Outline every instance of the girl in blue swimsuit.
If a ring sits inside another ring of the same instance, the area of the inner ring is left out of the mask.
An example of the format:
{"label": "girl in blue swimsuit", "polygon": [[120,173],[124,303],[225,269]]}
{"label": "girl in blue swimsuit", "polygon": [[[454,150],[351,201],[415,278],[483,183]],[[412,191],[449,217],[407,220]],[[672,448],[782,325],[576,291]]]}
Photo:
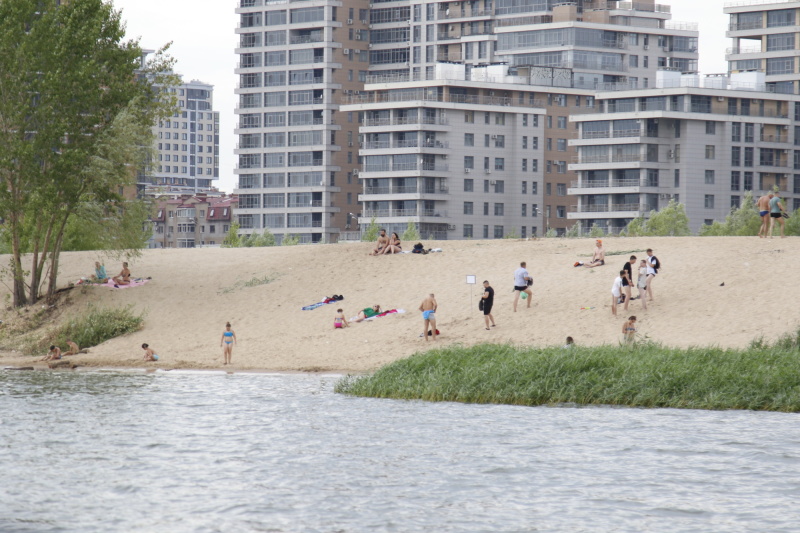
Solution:
{"label": "girl in blue swimsuit", "polygon": [[231,328],[231,324],[226,322],[226,328],[222,335],[220,345],[223,349],[224,365],[231,364],[232,349],[234,344],[236,341],[236,337],[235,333]]}

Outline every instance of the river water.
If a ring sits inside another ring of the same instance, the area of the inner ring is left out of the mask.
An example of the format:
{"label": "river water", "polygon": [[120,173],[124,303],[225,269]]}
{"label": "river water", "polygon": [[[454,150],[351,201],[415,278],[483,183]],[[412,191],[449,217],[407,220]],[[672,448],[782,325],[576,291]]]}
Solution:
{"label": "river water", "polygon": [[595,408],[539,408],[361,399],[332,393],[337,376],[163,372],[0,372],[0,532],[480,532],[684,532],[799,531],[800,522],[800,427],[796,414]]}

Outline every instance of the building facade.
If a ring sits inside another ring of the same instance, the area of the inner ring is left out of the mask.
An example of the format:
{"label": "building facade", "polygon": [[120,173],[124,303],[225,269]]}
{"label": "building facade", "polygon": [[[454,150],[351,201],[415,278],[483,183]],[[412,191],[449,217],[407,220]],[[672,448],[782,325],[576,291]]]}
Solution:
{"label": "building facade", "polygon": [[238,201],[235,196],[210,196],[203,193],[195,195],[184,194],[170,198],[164,198],[156,202],[155,214],[151,219],[153,234],[148,243],[148,248],[193,248],[203,246],[220,246],[234,221],[233,213]]}
{"label": "building facade", "polygon": [[579,175],[568,191],[576,201],[568,215],[570,221],[577,221],[584,232],[595,226],[616,234],[633,219],[663,207],[672,199],[684,205],[693,231],[716,220],[724,220],[732,208],[738,207],[748,191],[756,197],[778,189],[788,209],[800,209],[800,125],[800,98],[794,95],[774,93],[763,79],[754,86],[747,75],[744,80],[710,77],[702,85],[697,77],[681,77],[665,71],[656,88],[597,93],[597,113],[573,116],[572,120],[579,126],[579,138],[571,142],[579,151],[578,160],[571,167]]}
{"label": "building facade", "polygon": [[219,112],[213,110],[213,86],[196,80],[169,89],[177,100],[178,110],[171,118],[160,121],[153,129],[156,137],[157,159],[151,167],[149,176],[139,183],[140,193],[154,195],[163,190],[181,191],[197,193],[211,189],[219,178]]}
{"label": "building facade", "polygon": [[[653,2],[518,0],[481,0],[454,2],[403,0],[388,2],[293,2],[289,5],[258,0],[239,0],[239,69],[238,187],[241,203],[237,213],[245,233],[267,227],[279,238],[284,234],[298,234],[305,243],[336,239],[339,232],[369,223],[368,212],[386,213],[386,205],[403,205],[391,213],[412,212],[405,205],[374,202],[412,202],[405,195],[412,182],[394,187],[377,199],[373,193],[386,187],[375,179],[416,179],[415,184],[427,191],[453,188],[446,175],[431,175],[449,153],[436,146],[405,147],[417,151],[419,168],[409,175],[372,176],[372,158],[396,155],[388,152],[408,141],[424,144],[431,128],[406,131],[371,125],[384,110],[391,120],[402,115],[399,108],[362,107],[361,96],[384,91],[391,95],[407,90],[445,94],[442,82],[471,82],[463,90],[487,102],[519,90],[513,84],[540,87],[545,111],[523,113],[514,109],[515,121],[525,114],[539,117],[547,131],[541,135],[540,188],[551,191],[552,203],[541,204],[542,222],[497,224],[490,218],[472,225],[495,235],[494,225],[566,231],[566,194],[569,183],[575,179],[567,166],[576,153],[568,143],[577,130],[568,128],[568,117],[592,99],[595,90],[606,87],[647,88],[660,68],[695,74],[697,67],[697,25],[674,23],[668,6]],[[463,222],[425,221],[432,234],[463,238]],[[436,213],[443,200],[418,197],[417,213]],[[421,224],[420,215],[406,216],[377,217],[398,228],[409,221]],[[501,157],[521,163],[524,158],[513,152],[522,143],[520,138],[508,141],[509,153]],[[468,148],[441,130],[437,137],[458,151]],[[419,112],[438,116],[447,108],[415,105]],[[471,102],[450,102],[452,111],[467,112]],[[392,148],[378,148],[386,133]],[[503,113],[478,106],[474,113]],[[440,161],[429,170],[431,157]],[[354,104],[340,109],[343,100]],[[520,183],[527,180],[521,175],[514,177]],[[397,157],[413,155],[398,151]]]}
{"label": "building facade", "polygon": [[798,61],[800,57],[800,1],[775,0],[759,1],[754,0],[749,2],[738,2],[727,4],[723,11],[731,17],[726,36],[732,39],[732,46],[727,51],[726,59],[729,63],[729,73],[763,73],[767,91],[794,94],[800,93],[800,79]]}

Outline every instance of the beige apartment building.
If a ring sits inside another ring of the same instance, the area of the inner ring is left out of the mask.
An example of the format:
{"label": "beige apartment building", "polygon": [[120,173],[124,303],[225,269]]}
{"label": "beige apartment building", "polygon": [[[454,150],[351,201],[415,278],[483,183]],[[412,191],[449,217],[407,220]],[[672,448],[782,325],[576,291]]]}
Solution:
{"label": "beige apartment building", "polygon": [[171,198],[156,201],[155,215],[150,219],[153,227],[153,235],[148,243],[149,248],[193,248],[203,246],[217,246],[221,245],[233,222],[233,211],[237,205],[238,199],[234,196],[210,196],[204,193],[194,195],[184,194]]}

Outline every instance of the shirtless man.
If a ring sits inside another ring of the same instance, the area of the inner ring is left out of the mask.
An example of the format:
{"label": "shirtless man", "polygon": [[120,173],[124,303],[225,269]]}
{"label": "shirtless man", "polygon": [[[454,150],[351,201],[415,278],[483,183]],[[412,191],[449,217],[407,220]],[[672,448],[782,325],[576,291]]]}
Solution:
{"label": "shirtless man", "polygon": [[757,205],[762,222],[759,231],[758,236],[762,238],[766,237],[770,221],[770,207],[769,202],[774,196],[773,192],[761,197],[757,200]]}
{"label": "shirtless man", "polygon": [[598,239],[596,242],[596,247],[595,247],[591,261],[584,264],[584,267],[591,268],[604,265],[604,258],[605,252],[602,244],[602,240]]}
{"label": "shirtless man", "polygon": [[71,340],[66,340],[67,344],[69,348],[69,350],[62,355],[68,356],[75,355],[79,353],[79,347],[76,343]]}
{"label": "shirtless man", "polygon": [[429,326],[432,330],[433,340],[435,341],[437,336],[436,327],[435,310],[436,312],[438,305],[432,292],[430,295],[423,300],[419,308],[423,315],[424,325],[424,330],[423,335],[427,343],[428,339]]}
{"label": "shirtless man", "polygon": [[122,270],[118,276],[111,278],[116,286],[121,285],[125,285],[130,284],[130,279],[131,273],[128,267],[128,263],[123,261],[122,266],[123,266]]}
{"label": "shirtless man", "polygon": [[389,241],[388,237],[386,236],[386,232],[385,228],[380,230],[380,235],[377,240],[376,247],[370,255],[374,256],[377,255],[382,255],[384,248],[388,245]]}

